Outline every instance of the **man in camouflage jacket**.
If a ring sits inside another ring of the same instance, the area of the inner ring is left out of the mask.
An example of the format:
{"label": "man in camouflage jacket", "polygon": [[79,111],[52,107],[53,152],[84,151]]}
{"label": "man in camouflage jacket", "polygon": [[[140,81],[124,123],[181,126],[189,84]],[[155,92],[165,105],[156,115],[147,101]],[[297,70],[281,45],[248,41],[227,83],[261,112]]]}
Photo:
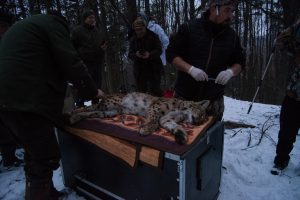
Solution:
{"label": "man in camouflage jacket", "polygon": [[[299,130],[300,126],[300,70],[300,19],[296,24],[287,29],[290,33],[289,37],[291,41],[290,43],[291,47],[290,49],[293,57],[293,70],[292,74],[289,79],[289,82],[287,88],[286,95],[283,101],[280,114],[280,128],[278,136],[278,141],[276,149],[276,155],[274,161],[274,166],[271,172],[274,175],[278,175],[281,171],[287,167],[290,159],[289,155],[293,148],[293,144],[296,140],[296,136]],[[281,35],[287,33],[285,31],[278,36],[282,40]]]}

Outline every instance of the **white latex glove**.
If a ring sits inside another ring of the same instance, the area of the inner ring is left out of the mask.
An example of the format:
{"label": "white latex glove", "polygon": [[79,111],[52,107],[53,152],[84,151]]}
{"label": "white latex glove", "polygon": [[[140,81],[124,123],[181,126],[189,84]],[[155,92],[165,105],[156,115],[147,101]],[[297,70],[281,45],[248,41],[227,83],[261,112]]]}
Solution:
{"label": "white latex glove", "polygon": [[192,65],[188,71],[188,75],[189,74],[197,81],[208,81],[208,75],[201,69],[197,68],[193,66]]}
{"label": "white latex glove", "polygon": [[231,69],[226,69],[228,70],[221,71],[218,75],[215,81],[216,84],[219,84],[223,85],[227,84],[227,83],[234,75],[233,70]]}

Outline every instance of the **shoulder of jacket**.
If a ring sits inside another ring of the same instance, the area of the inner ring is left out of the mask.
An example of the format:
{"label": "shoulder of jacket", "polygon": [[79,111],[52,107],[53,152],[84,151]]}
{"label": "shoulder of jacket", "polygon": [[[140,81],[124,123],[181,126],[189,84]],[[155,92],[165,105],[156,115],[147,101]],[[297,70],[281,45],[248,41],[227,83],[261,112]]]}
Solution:
{"label": "shoulder of jacket", "polygon": [[74,26],[73,30],[83,30],[84,28],[82,24],[81,24]]}
{"label": "shoulder of jacket", "polygon": [[153,31],[147,28],[147,34],[152,37],[157,37],[157,34]]}
{"label": "shoulder of jacket", "polygon": [[195,18],[197,19],[193,19],[184,23],[181,25],[181,29],[188,32],[189,33],[190,33],[192,28],[200,26],[203,24],[203,20],[200,18]]}
{"label": "shoulder of jacket", "polygon": [[190,26],[198,26],[203,24],[204,23],[204,19],[200,18],[197,18],[193,19],[187,22],[186,24]]}
{"label": "shoulder of jacket", "polygon": [[233,28],[229,26],[227,29],[228,34],[233,36],[235,39],[239,37],[238,36],[236,32]]}

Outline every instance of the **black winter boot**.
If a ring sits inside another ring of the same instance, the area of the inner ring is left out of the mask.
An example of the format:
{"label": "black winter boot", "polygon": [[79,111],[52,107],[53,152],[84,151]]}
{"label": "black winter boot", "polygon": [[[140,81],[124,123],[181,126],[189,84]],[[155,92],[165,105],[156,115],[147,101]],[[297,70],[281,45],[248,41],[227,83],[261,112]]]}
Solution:
{"label": "black winter boot", "polygon": [[1,148],[1,150],[3,163],[3,167],[7,168],[23,166],[24,162],[23,160],[17,158],[15,154],[16,148],[14,145],[6,145]]}
{"label": "black winter boot", "polygon": [[25,200],[56,200],[63,199],[63,197],[67,194],[63,193],[65,192],[57,191],[52,182],[53,181],[47,183],[35,182],[26,181]]}
{"label": "black winter boot", "polygon": [[59,191],[54,187],[53,182],[51,182],[50,187],[50,196],[51,198],[49,199],[54,200],[59,200],[59,199],[64,197],[64,196],[67,194],[61,191]]}
{"label": "black winter boot", "polygon": [[279,155],[278,157],[277,155],[274,160],[274,165],[270,172],[272,173],[270,174],[276,175],[280,175],[282,172],[288,165],[290,159],[289,157],[284,160],[280,159]]}
{"label": "black winter boot", "polygon": [[26,181],[25,199],[26,200],[50,200],[50,183],[48,182],[40,182],[30,181]]}

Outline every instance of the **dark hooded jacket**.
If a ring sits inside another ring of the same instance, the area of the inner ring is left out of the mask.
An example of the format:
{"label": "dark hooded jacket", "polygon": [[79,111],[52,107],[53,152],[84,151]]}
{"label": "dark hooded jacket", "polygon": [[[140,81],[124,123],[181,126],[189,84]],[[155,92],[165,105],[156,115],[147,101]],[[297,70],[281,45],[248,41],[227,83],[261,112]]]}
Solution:
{"label": "dark hooded jacket", "polygon": [[[146,73],[150,73],[152,75],[159,75],[162,67],[162,63],[160,57],[162,50],[161,44],[159,39],[157,35],[151,31],[147,29],[145,35],[141,38],[137,38],[135,34],[134,35],[130,40],[128,57],[134,62],[134,70],[137,71]],[[147,59],[143,59],[139,58],[135,55],[137,51],[147,51],[150,53],[150,57]]]}
{"label": "dark hooded jacket", "polygon": [[83,15],[82,24],[79,25],[74,28],[71,33],[71,39],[74,45],[74,46],[78,51],[83,61],[91,63],[100,63],[103,61],[104,57],[104,51],[101,47],[101,46],[105,41],[105,37],[103,33],[95,26],[91,26],[83,22],[87,16],[86,12],[85,14],[84,12]]}
{"label": "dark hooded jacket", "polygon": [[[180,57],[187,62],[195,67],[200,68],[206,72],[209,78],[216,78],[219,73],[236,63],[244,66],[245,60],[238,36],[233,29],[228,26],[223,26],[217,25],[209,21],[207,13],[204,17],[192,21],[181,26],[176,34],[171,39],[166,52],[168,62],[172,63],[173,59],[176,57]],[[213,80],[208,82],[204,81],[197,81],[187,73],[180,71],[178,73],[175,89],[176,94],[188,100],[198,100],[207,99],[214,100],[220,98],[224,93],[225,86],[219,84],[215,84]]]}
{"label": "dark hooded jacket", "polygon": [[18,22],[11,27],[6,33],[1,41],[0,50],[0,110],[21,111],[36,113],[46,117],[59,125],[61,121],[62,111],[67,82],[68,81],[72,82],[78,90],[83,98],[90,99],[97,95],[97,89],[87,70],[86,66],[82,62],[69,37],[69,30],[67,25],[63,19],[53,15],[36,15]]}

